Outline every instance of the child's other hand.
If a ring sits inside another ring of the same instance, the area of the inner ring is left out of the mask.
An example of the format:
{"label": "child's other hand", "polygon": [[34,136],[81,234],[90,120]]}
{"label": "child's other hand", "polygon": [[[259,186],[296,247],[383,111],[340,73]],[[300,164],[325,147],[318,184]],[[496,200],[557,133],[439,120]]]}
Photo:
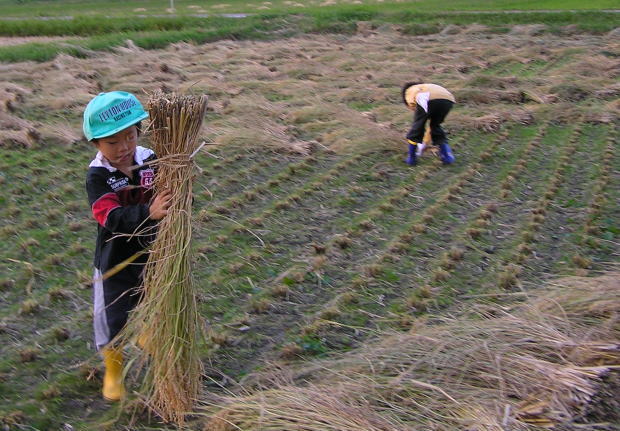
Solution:
{"label": "child's other hand", "polygon": [[149,218],[153,220],[159,220],[163,218],[168,213],[168,209],[171,204],[171,194],[169,191],[165,191],[155,196],[155,197],[149,208]]}

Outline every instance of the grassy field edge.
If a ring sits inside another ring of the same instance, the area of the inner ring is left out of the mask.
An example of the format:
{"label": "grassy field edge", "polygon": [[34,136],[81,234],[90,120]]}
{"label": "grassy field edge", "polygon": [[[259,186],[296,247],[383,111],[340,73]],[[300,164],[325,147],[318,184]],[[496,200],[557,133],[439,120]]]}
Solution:
{"label": "grassy field edge", "polygon": [[183,42],[200,44],[224,40],[272,40],[308,34],[324,33],[353,34],[359,31],[358,22],[369,22],[366,28],[370,31],[379,29],[385,25],[398,25],[399,32],[405,35],[420,35],[435,34],[444,31],[460,31],[459,27],[481,25],[486,27],[477,30],[498,33],[509,32],[515,25],[539,25],[529,30],[537,34],[547,33],[560,34],[585,33],[600,34],[613,30],[617,25],[616,14],[598,11],[561,12],[551,14],[538,12],[500,13],[419,13],[410,11],[382,12],[375,8],[367,6],[342,8],[298,15],[276,14],[254,15],[240,19],[215,17],[206,18],[188,17],[107,18],[81,17],[71,20],[39,20],[33,19],[0,22],[0,36],[12,37],[51,36],[68,36],[67,40],[59,42],[33,42],[16,45],[0,47],[0,62],[48,61],[63,53],[78,57],[94,56],[97,51],[111,50],[126,44],[128,39],[141,49],[161,49],[172,43]]}

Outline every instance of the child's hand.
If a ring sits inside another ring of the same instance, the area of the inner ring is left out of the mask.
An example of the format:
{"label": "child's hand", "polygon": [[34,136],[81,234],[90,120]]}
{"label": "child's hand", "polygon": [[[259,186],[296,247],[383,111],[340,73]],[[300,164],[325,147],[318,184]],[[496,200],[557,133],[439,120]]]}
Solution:
{"label": "child's hand", "polygon": [[155,196],[155,197],[149,208],[149,218],[153,220],[159,220],[163,218],[168,213],[168,209],[171,204],[171,194],[169,191],[165,191]]}

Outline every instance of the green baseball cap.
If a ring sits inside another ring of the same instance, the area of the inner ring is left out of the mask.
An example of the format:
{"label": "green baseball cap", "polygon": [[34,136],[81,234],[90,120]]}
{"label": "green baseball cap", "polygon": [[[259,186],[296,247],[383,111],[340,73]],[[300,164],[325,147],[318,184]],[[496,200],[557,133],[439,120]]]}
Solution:
{"label": "green baseball cap", "polygon": [[127,128],[148,117],[148,113],[144,109],[139,100],[131,93],[119,91],[111,91],[113,92],[100,93],[89,102],[84,112],[83,119],[83,131],[88,141],[99,138],[107,137]]}

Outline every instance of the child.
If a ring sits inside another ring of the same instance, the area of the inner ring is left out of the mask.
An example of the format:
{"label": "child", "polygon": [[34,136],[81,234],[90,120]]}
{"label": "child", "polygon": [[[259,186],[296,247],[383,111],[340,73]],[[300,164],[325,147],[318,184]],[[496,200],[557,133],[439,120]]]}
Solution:
{"label": "child", "polygon": [[439,85],[433,84],[408,82],[402,88],[401,93],[403,101],[407,107],[415,112],[411,129],[406,136],[409,146],[409,153],[406,163],[410,165],[415,165],[423,147],[424,125],[430,119],[430,131],[432,143],[439,147],[439,154],[443,164],[450,164],[454,162],[455,158],[450,147],[445,133],[441,126],[442,123],[455,102],[454,96],[447,90]]}
{"label": "child", "polygon": [[149,116],[134,95],[125,92],[115,91],[107,93],[101,93],[90,101],[84,112],[83,129],[86,139],[94,144],[98,151],[87,172],[86,188],[93,216],[98,223],[98,228],[94,264],[94,330],[96,348],[102,352],[105,368],[103,387],[103,397],[111,401],[119,400],[124,392],[122,380],[122,352],[112,344],[115,337],[125,325],[129,313],[139,301],[142,270],[147,259],[146,254],[142,255],[121,270],[104,279],[103,274],[144,249],[150,239],[142,235],[128,236],[145,228],[153,228],[156,222],[164,217],[170,204],[168,192],[152,197],[152,186],[155,172],[153,167],[145,163],[155,159],[155,154],[150,150],[137,145],[141,121]]}

